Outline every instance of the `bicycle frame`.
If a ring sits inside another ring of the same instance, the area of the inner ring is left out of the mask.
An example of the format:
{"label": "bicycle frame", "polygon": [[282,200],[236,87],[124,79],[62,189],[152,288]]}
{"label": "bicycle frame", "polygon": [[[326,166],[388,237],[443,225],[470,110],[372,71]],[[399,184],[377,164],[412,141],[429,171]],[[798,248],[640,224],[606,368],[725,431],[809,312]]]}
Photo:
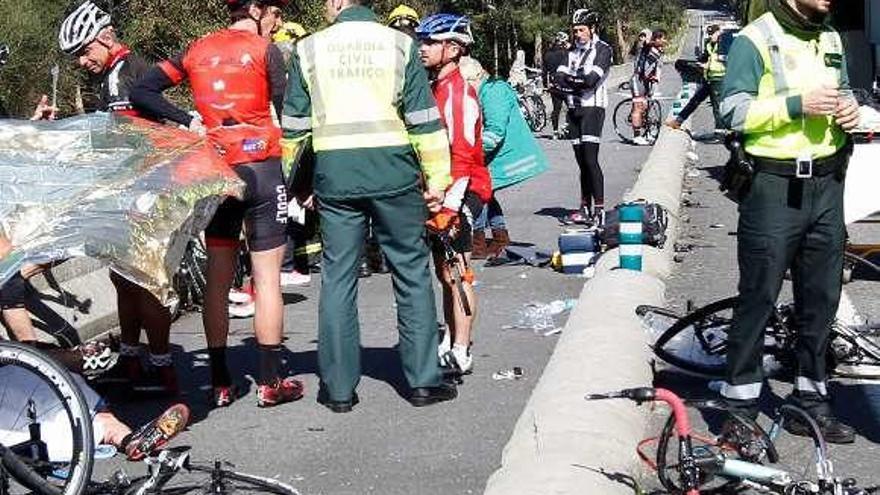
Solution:
{"label": "bicycle frame", "polygon": [[791,405],[783,405],[769,435],[771,442],[782,430],[786,413],[796,414],[805,419],[813,429],[817,460],[817,482],[807,481],[795,481],[787,471],[739,459],[726,458],[723,454],[696,455],[692,443],[693,430],[688,417],[686,403],[673,392],[662,388],[636,388],[601,394],[592,394],[585,396],[586,400],[616,399],[620,398],[632,400],[638,404],[646,402],[664,402],[670,407],[674,420],[675,432],[679,445],[678,471],[683,485],[683,495],[699,495],[700,472],[715,474],[767,492],[788,495],[805,495],[809,493],[836,495],[858,495],[875,492],[874,487],[866,490],[855,487],[852,480],[843,481],[833,476],[833,466],[827,455],[827,447],[816,423],[804,410]]}

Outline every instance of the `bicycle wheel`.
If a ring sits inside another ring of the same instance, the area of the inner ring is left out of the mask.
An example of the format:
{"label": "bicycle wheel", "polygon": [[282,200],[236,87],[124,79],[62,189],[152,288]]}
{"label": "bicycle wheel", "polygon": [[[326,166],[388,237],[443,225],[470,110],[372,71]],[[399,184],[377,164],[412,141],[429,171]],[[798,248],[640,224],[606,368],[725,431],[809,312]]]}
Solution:
{"label": "bicycle wheel", "polygon": [[659,336],[653,347],[654,353],[665,362],[689,372],[713,378],[721,378],[725,375],[727,332],[731,324],[733,310],[737,302],[736,296],[714,302],[690,313],[679,320]]}
{"label": "bicycle wheel", "polygon": [[681,319],[682,315],[669,309],[650,305],[641,305],[636,307],[635,312],[641,319],[645,330],[650,333],[654,339],[658,338],[661,334]]}
{"label": "bicycle wheel", "polygon": [[[254,493],[265,493],[279,495],[300,495],[299,491],[292,486],[277,479],[240,472],[225,468],[219,460],[211,465],[187,464],[184,471],[179,471],[172,476],[178,482],[163,484],[159,490],[151,493],[165,495],[183,495],[193,492],[204,493],[216,495],[227,495]],[[125,495],[141,495],[144,490],[144,482],[149,478],[143,478],[133,483],[125,492]]]}
{"label": "bicycle wheel", "polygon": [[662,108],[659,101],[650,98],[645,120],[645,137],[652,145],[657,141],[662,124]]}
{"label": "bicycle wheel", "polygon": [[627,98],[623,100],[615,107],[613,115],[613,124],[616,133],[624,143],[631,144],[635,136],[632,126],[631,114],[633,101],[632,98]]}
{"label": "bicycle wheel", "polygon": [[79,495],[90,480],[94,456],[94,447],[91,414],[80,386],[65,368],[43,353],[30,346],[11,342],[0,342],[0,445],[4,446],[1,464],[13,479],[9,494],[34,492],[45,495]]}
{"label": "bicycle wheel", "polygon": [[863,275],[868,275],[874,277],[880,277],[880,266],[857,254],[845,251],[844,254],[844,265],[842,279],[842,283],[848,283],[852,281],[854,276]]}
{"label": "bicycle wheel", "polygon": [[546,107],[545,106],[543,100],[540,95],[534,95],[530,97],[530,99],[534,123],[534,124],[531,128],[533,132],[539,132],[545,128],[547,123]]}

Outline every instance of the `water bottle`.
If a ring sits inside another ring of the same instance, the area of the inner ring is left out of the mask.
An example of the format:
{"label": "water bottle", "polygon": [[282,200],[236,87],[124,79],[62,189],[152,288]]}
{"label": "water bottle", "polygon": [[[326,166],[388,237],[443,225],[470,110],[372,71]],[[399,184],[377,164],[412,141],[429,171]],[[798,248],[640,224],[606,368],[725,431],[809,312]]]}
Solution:
{"label": "water bottle", "polygon": [[620,268],[639,271],[642,271],[643,235],[642,229],[644,214],[644,209],[641,205],[632,203],[623,205],[619,207],[620,230],[619,235],[619,248]]}

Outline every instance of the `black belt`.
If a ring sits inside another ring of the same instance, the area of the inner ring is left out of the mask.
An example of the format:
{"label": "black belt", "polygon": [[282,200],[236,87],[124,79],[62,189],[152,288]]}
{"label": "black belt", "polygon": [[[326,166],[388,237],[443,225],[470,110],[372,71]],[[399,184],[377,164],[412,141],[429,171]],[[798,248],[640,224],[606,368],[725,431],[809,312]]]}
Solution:
{"label": "black belt", "polygon": [[[751,156],[756,172],[764,172],[779,176],[792,177],[796,176],[797,163],[795,159],[775,159],[755,156]],[[827,157],[819,158],[813,160],[812,169],[812,176],[825,176],[837,172],[840,168],[845,166],[851,153],[851,146],[845,146],[833,154]]]}

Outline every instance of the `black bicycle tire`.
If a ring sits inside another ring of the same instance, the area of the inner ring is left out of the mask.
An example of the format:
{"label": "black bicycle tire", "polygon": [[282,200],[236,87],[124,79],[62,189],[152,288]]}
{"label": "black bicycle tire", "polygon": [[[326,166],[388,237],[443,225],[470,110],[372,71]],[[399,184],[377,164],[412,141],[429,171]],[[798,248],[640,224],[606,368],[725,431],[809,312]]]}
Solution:
{"label": "black bicycle tire", "polygon": [[540,132],[546,127],[547,123],[546,107],[540,95],[533,95],[529,98],[533,101],[533,108],[535,115],[536,122],[534,132]]}
{"label": "black bicycle tire", "polygon": [[880,276],[880,266],[861,256],[856,254],[845,251],[844,253],[844,257],[845,263],[848,259],[855,262],[855,264],[852,268],[853,275],[858,265],[864,266],[872,270],[875,275]]}
{"label": "black bicycle tire", "polygon": [[[682,493],[681,489],[668,477],[665,467],[669,441],[674,436],[675,420],[674,414],[670,413],[658,439],[657,449],[655,461],[657,469],[657,476],[663,487],[670,493]],[[738,481],[730,480],[721,485],[710,489],[700,488],[700,493],[706,495],[729,493],[729,489],[734,485],[740,484]]]}
{"label": "black bicycle tire", "polygon": [[25,488],[41,495],[63,495],[63,492],[57,487],[48,482],[32,469],[16,455],[14,454],[5,447],[0,444],[0,463],[9,474],[13,478]]}
{"label": "black bicycle tire", "polygon": [[[659,136],[660,131],[663,124],[662,121],[662,106],[658,100],[651,98],[648,103],[648,107],[645,113],[645,125],[647,129],[646,137],[652,146],[655,143]],[[652,109],[656,109],[656,120],[652,116]]]}
{"label": "black bicycle tire", "polygon": [[[257,486],[270,493],[274,493],[278,495],[300,495],[300,492],[287,484],[275,479],[247,473],[221,469],[223,477],[242,483],[246,483]],[[189,470],[207,473],[213,473],[213,467],[190,465]]]}
{"label": "black bicycle tire", "polygon": [[[858,363],[840,362],[836,355],[834,357],[836,366],[830,371],[835,376],[846,378],[859,379],[880,379],[880,346],[864,336],[860,335],[856,332],[849,334],[845,334],[835,329],[832,333],[832,339],[842,339],[857,347],[863,352],[867,352],[873,355],[876,364],[870,363]],[[877,370],[875,373],[860,373],[847,371],[847,367],[856,367],[870,365]]]}
{"label": "black bicycle tire", "polygon": [[[631,114],[633,98],[629,97],[619,102],[615,107],[612,120],[615,132],[622,141],[627,144],[632,144],[633,140],[622,133],[621,128],[622,126],[618,124],[618,112],[626,105],[628,105],[628,109],[623,118]],[[624,121],[623,125],[632,127],[629,121]]]}
{"label": "black bicycle tire", "polygon": [[653,345],[653,352],[663,361],[689,372],[713,378],[724,378],[726,370],[726,365],[713,366],[682,359],[664,350],[664,346],[680,332],[697,322],[705,320],[707,316],[720,311],[733,309],[737,303],[738,297],[730,297],[716,301],[697,309],[681,318],[660,335]]}
{"label": "black bicycle tire", "polygon": [[[47,355],[28,345],[3,340],[0,344],[0,365],[9,365],[18,366],[42,377],[62,403],[62,407],[67,414],[73,436],[73,444],[72,461],[70,470],[73,479],[67,483],[61,491],[62,495],[79,495],[84,491],[90,481],[94,459],[94,441],[88,405],[78,385],[66,368]],[[46,495],[58,495],[57,487],[37,475],[41,481],[38,486],[28,486],[24,483],[33,484],[34,480],[30,478],[23,480],[15,478],[27,488]],[[4,455],[2,462],[5,468],[13,474],[17,472],[25,476],[21,471],[22,463],[18,463]],[[32,470],[26,469],[33,474]]]}

